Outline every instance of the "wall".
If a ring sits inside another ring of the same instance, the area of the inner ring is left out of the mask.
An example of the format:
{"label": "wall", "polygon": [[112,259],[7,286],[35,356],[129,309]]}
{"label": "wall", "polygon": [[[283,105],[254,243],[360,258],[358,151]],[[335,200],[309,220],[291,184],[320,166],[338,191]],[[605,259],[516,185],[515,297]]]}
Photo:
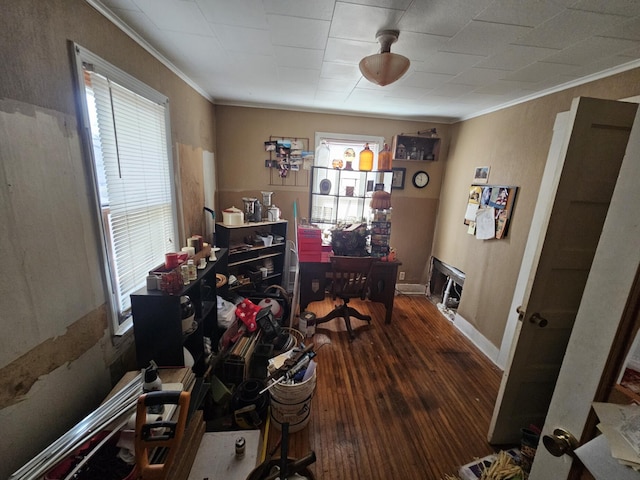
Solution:
{"label": "wall", "polygon": [[[392,190],[393,219],[391,242],[403,264],[399,270],[406,271],[405,283],[425,283],[440,194],[440,185],[446,164],[450,127],[446,125],[339,115],[320,114],[226,106],[217,106],[218,219],[222,217],[219,209],[233,206],[243,209],[242,196],[261,197],[259,192],[265,190],[274,191],[273,202],[282,209],[283,218],[293,222],[293,202],[298,201],[298,218],[309,217],[309,186],[280,187],[269,186],[270,178],[268,169],[264,167],[264,160],[269,158],[263,143],[271,136],[294,138],[308,138],[311,150],[315,149],[314,142],[315,132],[324,132],[383,136],[390,145],[393,135],[401,133],[414,133],[436,127],[442,140],[439,162],[394,161],[394,166],[407,168],[404,190]],[[425,189],[419,190],[412,186],[411,179],[414,173],[421,169],[427,170],[431,178],[430,184]]]}
{"label": "wall", "polygon": [[[134,368],[131,335],[114,346],[109,333],[95,221],[89,191],[88,171],[82,153],[75,103],[74,72],[68,41],[74,41],[170,97],[173,153],[177,171],[189,176],[188,196],[182,199],[183,209],[189,213],[187,234],[198,227],[202,204],[198,204],[193,215],[191,199],[200,195],[194,185],[202,184],[202,167],[197,164],[203,151],[215,152],[215,108],[207,101],[82,0],[4,0],[0,20],[0,58],[4,59],[0,79],[0,246],[4,274],[0,278],[0,430],[0,478],[5,478],[94,409],[125,370]],[[178,145],[188,165],[178,164]]]}
{"label": "wall", "polygon": [[[556,114],[569,109],[573,97],[584,96],[612,99],[627,98],[640,93],[640,68],[630,71],[531,101],[454,125],[451,132],[451,146],[447,161],[447,169],[443,184],[433,251],[435,256],[465,272],[466,278],[458,314],[466,320],[489,342],[497,348],[500,346],[532,216],[552,135],[552,129]],[[520,186],[508,237],[502,240],[480,241],[467,234],[463,219],[469,187],[475,166],[491,165],[489,183]]]}

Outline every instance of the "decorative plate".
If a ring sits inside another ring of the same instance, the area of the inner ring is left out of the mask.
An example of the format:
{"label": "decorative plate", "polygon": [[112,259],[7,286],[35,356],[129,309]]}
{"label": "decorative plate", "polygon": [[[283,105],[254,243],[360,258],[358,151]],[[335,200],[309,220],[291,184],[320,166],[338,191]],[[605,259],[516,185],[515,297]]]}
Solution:
{"label": "decorative plate", "polygon": [[320,193],[326,195],[330,193],[331,189],[331,183],[329,179],[322,179],[320,183]]}

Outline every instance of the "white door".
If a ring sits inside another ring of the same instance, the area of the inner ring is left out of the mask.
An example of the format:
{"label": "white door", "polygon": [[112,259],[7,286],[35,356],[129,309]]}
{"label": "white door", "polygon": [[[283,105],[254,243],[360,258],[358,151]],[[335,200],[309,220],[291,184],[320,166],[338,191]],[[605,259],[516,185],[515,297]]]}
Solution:
{"label": "white door", "polygon": [[[640,264],[640,189],[637,184],[640,177],[640,110],[630,137],[626,155],[623,162],[591,270],[585,287],[583,299],[579,308],[543,430],[543,434],[551,435],[556,428],[563,428],[579,439],[583,432],[592,401],[597,389]],[[571,465],[571,456],[553,457],[541,444],[538,448],[529,480],[566,479]]]}
{"label": "white door", "polygon": [[541,186],[541,193],[553,197],[551,208],[546,207],[544,202],[539,201],[533,220],[539,222],[543,233],[539,238],[529,240],[527,248],[532,254],[531,270],[528,274],[522,306],[522,325],[517,333],[503,377],[488,436],[490,442],[496,444],[517,443],[520,437],[520,428],[532,424],[543,425],[584,290],[626,147],[637,105],[613,101],[579,97],[573,101],[564,138],[561,142],[559,168],[545,174],[545,180],[555,187]]}

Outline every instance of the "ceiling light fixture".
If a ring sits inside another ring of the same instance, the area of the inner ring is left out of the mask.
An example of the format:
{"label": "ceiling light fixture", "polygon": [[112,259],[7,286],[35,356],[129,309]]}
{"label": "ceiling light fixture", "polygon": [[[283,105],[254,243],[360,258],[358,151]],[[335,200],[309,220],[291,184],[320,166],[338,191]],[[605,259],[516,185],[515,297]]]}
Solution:
{"label": "ceiling light fixture", "polygon": [[398,80],[405,74],[409,67],[410,63],[409,59],[401,55],[389,52],[391,44],[397,41],[399,34],[399,30],[381,30],[376,34],[376,38],[381,45],[380,53],[368,56],[362,59],[359,64],[360,71],[365,78],[371,82],[381,86],[385,86]]}

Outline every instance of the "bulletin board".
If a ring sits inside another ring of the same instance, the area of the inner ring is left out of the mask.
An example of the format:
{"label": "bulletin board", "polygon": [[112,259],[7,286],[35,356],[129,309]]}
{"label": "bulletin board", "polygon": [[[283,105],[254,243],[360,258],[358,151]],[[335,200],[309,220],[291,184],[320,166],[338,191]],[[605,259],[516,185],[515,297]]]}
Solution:
{"label": "bulletin board", "polygon": [[512,217],[518,190],[517,186],[471,184],[464,219],[468,234],[473,235],[480,240],[499,239],[504,239],[508,233],[510,221]]}

